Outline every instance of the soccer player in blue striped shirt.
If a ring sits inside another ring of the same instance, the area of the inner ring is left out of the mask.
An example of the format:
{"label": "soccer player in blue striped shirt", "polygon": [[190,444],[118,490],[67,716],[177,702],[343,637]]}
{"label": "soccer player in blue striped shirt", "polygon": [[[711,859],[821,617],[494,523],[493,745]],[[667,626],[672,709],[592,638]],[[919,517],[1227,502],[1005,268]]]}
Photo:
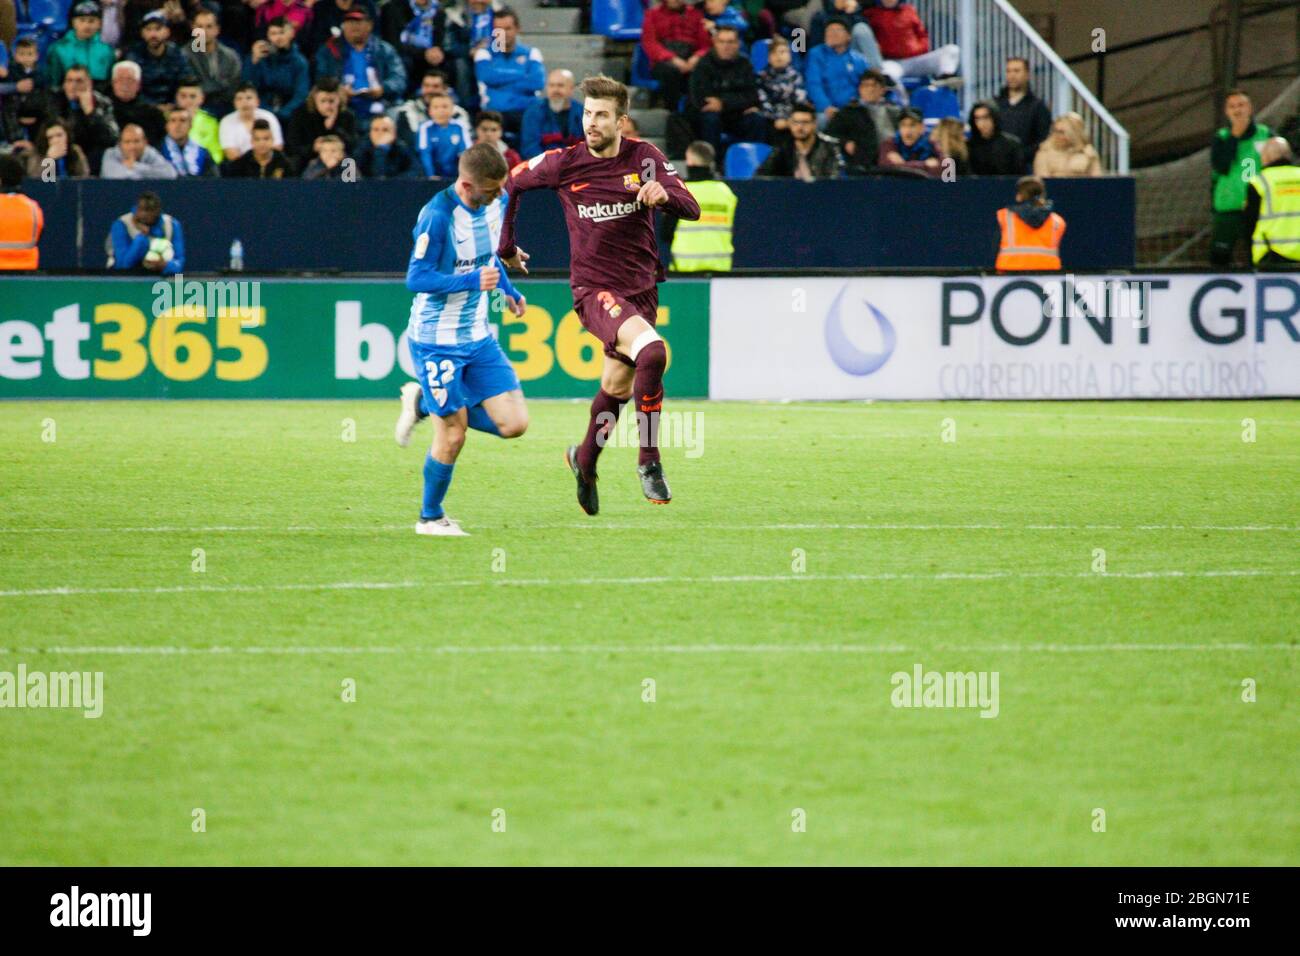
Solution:
{"label": "soccer player in blue striped shirt", "polygon": [[524,434],[529,419],[518,377],[497,342],[488,319],[489,311],[509,310],[516,316],[524,315],[526,300],[511,284],[496,253],[507,197],[503,191],[508,169],[497,147],[483,142],[463,152],[454,184],[436,195],[421,211],[413,234],[414,244],[405,282],[414,295],[408,328],[409,348],[419,382],[408,382],[401,388],[401,412],[394,432],[398,444],[405,448],[417,423],[432,416],[435,428],[431,450],[425,461],[423,502],[416,530],[418,534],[463,536],[467,533],[444,513],[443,502],[451,482],[454,466],[469,427],[508,439]]}

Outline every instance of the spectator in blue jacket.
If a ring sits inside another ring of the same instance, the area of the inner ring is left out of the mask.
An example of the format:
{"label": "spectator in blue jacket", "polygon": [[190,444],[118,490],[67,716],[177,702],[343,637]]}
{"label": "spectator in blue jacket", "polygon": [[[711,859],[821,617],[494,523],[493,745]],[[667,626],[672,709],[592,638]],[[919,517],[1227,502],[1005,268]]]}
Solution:
{"label": "spectator in blue jacket", "polygon": [[545,97],[536,99],[524,112],[521,123],[520,154],[526,160],[550,149],[561,148],[583,141],[584,135],[582,120],[583,110],[582,103],[573,99],[575,80],[573,75],[568,69],[554,69],[547,77]]}
{"label": "spectator in blue jacket", "polygon": [[452,100],[448,94],[434,94],[430,101],[429,108],[431,119],[421,125],[417,139],[419,157],[426,176],[431,177],[456,177],[460,154],[468,148],[469,144],[460,126],[452,121]]}
{"label": "spectator in blue jacket", "polygon": [[367,137],[357,149],[353,157],[362,178],[371,179],[411,178],[419,175],[421,165],[406,145],[398,139],[396,124],[390,116],[381,116],[372,121]]}
{"label": "spectator in blue jacket", "polygon": [[495,14],[493,41],[475,52],[474,65],[478,86],[480,108],[493,110],[502,113],[507,133],[517,134],[520,130],[524,110],[534,102],[537,94],[546,86],[545,68],[541,51],[518,42],[519,22],[517,14],[505,7]]}
{"label": "spectator in blue jacket", "polygon": [[743,11],[728,0],[703,0],[699,8],[705,20],[710,33],[714,33],[718,27],[728,26],[736,28],[739,36],[744,37],[748,30],[748,21]]}
{"label": "spectator in blue jacket", "polygon": [[358,6],[344,15],[341,37],[333,37],[316,52],[316,77],[336,77],[350,99],[350,105],[357,118],[359,129],[364,133],[373,117],[383,114],[390,104],[399,104],[406,91],[406,74],[400,56],[390,44],[372,35],[373,25],[372,16],[366,8]]}
{"label": "spectator in blue jacket", "polygon": [[460,103],[468,108],[477,108],[477,89],[475,83],[473,60],[478,49],[488,46],[491,42],[495,15],[490,0],[466,0],[464,7],[458,6],[447,11],[447,19],[450,53],[455,66],[455,87]]}
{"label": "spectator in blue jacket", "polygon": [[161,200],[155,192],[147,191],[140,195],[134,208],[114,221],[106,241],[107,267],[112,270],[144,270],[171,276],[183,270],[185,257],[184,237],[180,221],[162,212]]}
{"label": "spectator in blue jacket", "polygon": [[248,80],[257,87],[260,105],[274,113],[283,125],[287,125],[292,114],[305,102],[309,88],[309,64],[294,44],[295,28],[292,22],[282,16],[269,21],[266,40],[258,40],[253,44],[248,69]]}
{"label": "spectator in blue jacket", "polygon": [[850,32],[843,19],[833,18],[827,23],[824,43],[815,47],[808,53],[805,77],[809,96],[818,113],[818,127],[823,128],[840,108],[856,98],[859,77],[870,67],[865,58],[850,46]]}
{"label": "spectator in blue jacket", "polygon": [[188,69],[185,59],[176,44],[170,41],[170,29],[165,12],[160,9],[146,13],[141,24],[141,41],[133,46],[125,58],[141,66],[141,101],[152,104],[172,103],[179,81],[187,75]]}

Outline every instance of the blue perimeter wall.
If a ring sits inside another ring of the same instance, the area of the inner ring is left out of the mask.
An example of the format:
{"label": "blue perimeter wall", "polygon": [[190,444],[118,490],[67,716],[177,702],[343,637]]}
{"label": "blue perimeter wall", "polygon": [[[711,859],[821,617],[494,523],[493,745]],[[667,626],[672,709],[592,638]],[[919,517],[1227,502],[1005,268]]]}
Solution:
{"label": "blue perimeter wall", "polygon": [[[40,246],[42,269],[103,268],[104,242],[113,219],[130,209],[138,193],[149,188],[160,194],[166,211],[182,220],[187,246],[186,272],[213,272],[227,267],[232,239],[242,239],[248,270],[339,270],[353,272],[404,272],[411,249],[411,233],[420,207],[448,182],[413,180],[343,182],[218,180],[133,182],[90,180],[56,183],[26,180],[23,190],[42,205],[47,222]],[[735,268],[992,268],[997,240],[995,210],[1012,202],[1015,178],[966,178],[955,182],[886,178],[803,183],[767,180],[733,181],[739,200],[735,230]],[[1076,270],[1125,269],[1133,267],[1135,251],[1135,189],[1132,177],[1048,181],[1049,194],[1068,225],[1062,247],[1063,267]],[[519,239],[537,268],[567,268],[569,248],[562,214],[554,194],[539,192],[524,197],[519,219]],[[80,252],[76,244],[80,218],[83,240]]]}

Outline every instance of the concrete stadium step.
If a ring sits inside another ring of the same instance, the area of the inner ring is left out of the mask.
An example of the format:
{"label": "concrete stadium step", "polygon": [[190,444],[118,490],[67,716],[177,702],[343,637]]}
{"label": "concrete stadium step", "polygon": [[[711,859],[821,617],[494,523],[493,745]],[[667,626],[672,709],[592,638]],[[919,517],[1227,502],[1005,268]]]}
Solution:
{"label": "concrete stadium step", "polygon": [[669,114],[667,110],[662,108],[644,109],[633,108],[629,112],[645,140],[664,136],[666,129],[666,121]]}
{"label": "concrete stadium step", "polygon": [[533,45],[534,41],[527,39],[532,35],[579,35],[581,15],[581,10],[573,8],[537,8],[528,10],[520,9],[521,31],[525,43]]}

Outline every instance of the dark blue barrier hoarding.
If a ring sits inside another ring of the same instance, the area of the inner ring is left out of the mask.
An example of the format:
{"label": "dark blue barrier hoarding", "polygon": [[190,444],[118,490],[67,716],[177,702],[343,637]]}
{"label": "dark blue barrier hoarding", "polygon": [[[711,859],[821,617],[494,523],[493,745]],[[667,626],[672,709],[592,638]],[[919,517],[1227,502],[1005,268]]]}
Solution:
{"label": "dark blue barrier hoarding", "polygon": [[[420,208],[446,181],[262,181],[209,180],[133,182],[92,180],[51,184],[28,180],[23,187],[45,210],[46,226],[40,245],[43,269],[103,268],[106,236],[114,218],[129,210],[140,192],[148,188],[160,194],[166,210],[183,222],[187,251],[186,272],[211,272],[227,267],[232,240],[242,240],[246,269],[260,271],[403,272],[411,249],[411,232]],[[996,210],[1013,201],[1015,178],[967,178],[952,182],[895,178],[800,183],[787,180],[749,180],[730,183],[739,197],[734,239],[736,268],[992,268],[997,243]],[[1128,269],[1134,264],[1135,189],[1131,177],[1049,181],[1049,194],[1069,225],[1062,247],[1063,266],[1072,270]],[[566,268],[569,242],[556,196],[540,191],[524,197],[519,219],[519,238],[537,268]]]}

